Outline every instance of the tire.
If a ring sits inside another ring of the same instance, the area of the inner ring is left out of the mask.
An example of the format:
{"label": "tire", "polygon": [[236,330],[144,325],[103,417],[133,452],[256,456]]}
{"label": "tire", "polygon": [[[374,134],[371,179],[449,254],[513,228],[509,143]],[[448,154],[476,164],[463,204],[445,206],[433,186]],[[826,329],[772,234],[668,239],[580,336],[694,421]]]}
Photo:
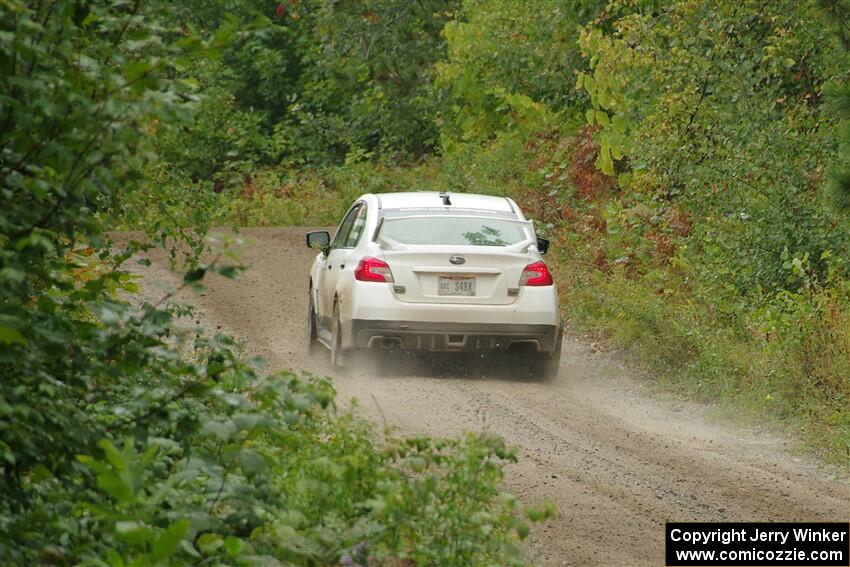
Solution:
{"label": "tire", "polygon": [[333,370],[343,370],[345,367],[345,354],[342,348],[341,335],[341,325],[339,317],[339,310],[337,305],[334,306],[332,337],[330,359]]}
{"label": "tire", "polygon": [[322,345],[318,340],[318,334],[317,317],[316,315],[312,297],[312,290],[310,293],[308,305],[308,350],[309,354],[314,355],[320,350]]}

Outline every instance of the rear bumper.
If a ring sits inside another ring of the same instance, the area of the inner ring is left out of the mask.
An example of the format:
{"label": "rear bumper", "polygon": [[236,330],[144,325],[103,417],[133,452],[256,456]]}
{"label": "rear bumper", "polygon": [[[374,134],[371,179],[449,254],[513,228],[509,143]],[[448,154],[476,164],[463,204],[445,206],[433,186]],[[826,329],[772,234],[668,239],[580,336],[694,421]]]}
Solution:
{"label": "rear bumper", "polygon": [[542,324],[494,323],[457,323],[410,321],[394,321],[355,319],[350,321],[351,344],[356,348],[398,348],[408,350],[480,352],[507,350],[513,346],[524,345],[540,352],[552,352],[559,338],[559,326]]}
{"label": "rear bumper", "polygon": [[[421,303],[404,302],[395,297],[389,284],[359,282],[353,280],[351,287],[340,292],[340,322],[342,329],[342,344],[344,349],[375,347],[377,340],[385,337],[397,343],[396,348],[455,351],[496,350],[507,349],[512,344],[523,342],[537,344],[537,350],[550,352],[561,325],[557,294],[554,286],[522,288],[518,297],[511,303],[501,305]],[[455,338],[448,335],[463,335],[462,339]]]}

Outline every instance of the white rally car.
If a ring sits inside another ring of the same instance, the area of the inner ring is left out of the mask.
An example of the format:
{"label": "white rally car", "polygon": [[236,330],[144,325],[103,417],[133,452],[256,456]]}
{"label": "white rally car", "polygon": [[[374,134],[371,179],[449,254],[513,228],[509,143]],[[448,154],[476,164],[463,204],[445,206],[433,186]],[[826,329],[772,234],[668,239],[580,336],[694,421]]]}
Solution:
{"label": "white rally car", "polygon": [[556,287],[542,256],[550,243],[536,236],[533,225],[510,198],[473,194],[417,192],[362,195],[347,211],[332,240],[327,230],[307,233],[307,245],[320,251],[311,267],[309,287],[309,328],[311,348],[322,344],[330,350],[333,367],[342,368],[346,353],[361,349],[485,352],[504,351],[525,357],[536,374],[550,376],[557,372],[561,349],[562,329]]}

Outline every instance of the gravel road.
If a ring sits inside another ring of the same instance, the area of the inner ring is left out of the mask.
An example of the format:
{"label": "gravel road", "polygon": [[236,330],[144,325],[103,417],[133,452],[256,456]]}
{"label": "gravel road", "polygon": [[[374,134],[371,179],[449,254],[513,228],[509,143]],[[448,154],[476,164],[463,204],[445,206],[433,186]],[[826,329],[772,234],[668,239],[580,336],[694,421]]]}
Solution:
{"label": "gravel road", "polygon": [[[506,487],[528,504],[551,499],[559,511],[553,519],[533,529],[528,553],[539,565],[663,565],[663,527],[665,521],[850,521],[850,486],[847,477],[791,454],[787,442],[769,434],[712,422],[702,407],[653,394],[651,379],[638,377],[610,357],[567,337],[558,378],[544,383],[515,377],[518,373],[499,365],[468,365],[453,359],[441,359],[425,366],[399,363],[381,373],[365,367],[335,378],[341,401],[357,397],[364,411],[379,424],[383,420],[403,432],[452,435],[481,430],[497,433],[518,448],[520,461],[507,469]],[[218,328],[243,340],[249,353],[264,356],[271,370],[288,368],[333,376],[327,356],[309,357],[306,340],[307,279],[313,253],[304,246],[304,228],[243,229],[247,241],[242,260],[251,267],[236,281],[210,277],[207,292],[198,296],[187,290],[182,297],[198,306],[197,321],[213,329]],[[150,267],[136,266],[145,294],[160,295],[180,281],[169,272],[165,255],[152,253]]]}

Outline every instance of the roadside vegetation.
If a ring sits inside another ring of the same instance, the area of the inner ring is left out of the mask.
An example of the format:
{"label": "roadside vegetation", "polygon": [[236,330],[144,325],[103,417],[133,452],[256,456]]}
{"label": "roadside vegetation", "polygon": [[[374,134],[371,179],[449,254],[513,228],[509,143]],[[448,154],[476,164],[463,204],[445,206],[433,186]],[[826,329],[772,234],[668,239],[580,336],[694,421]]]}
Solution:
{"label": "roadside vegetation", "polygon": [[[850,127],[849,3],[840,0],[735,2],[631,0],[580,2],[543,0],[530,7],[520,0],[333,3],[316,0],[275,4],[245,3],[239,26],[266,16],[262,31],[232,46],[220,59],[193,70],[198,89],[197,120],[191,128],[170,128],[158,137],[163,175],[187,178],[187,192],[150,208],[134,203],[133,212],[173,207],[173,215],[195,214],[240,226],[286,224],[333,225],[354,197],[363,192],[429,188],[508,194],[533,213],[539,229],[556,242],[550,261],[558,273],[565,313],[573,327],[619,348],[674,389],[694,398],[720,402],[739,414],[794,430],[809,448],[835,463],[850,463],[850,231],[848,227]],[[200,27],[223,21],[220,14],[193,8],[190,20]]]}
{"label": "roadside vegetation", "polygon": [[[717,401],[792,430],[828,461],[850,464],[850,33],[847,0],[795,1],[624,0],[600,1],[525,0],[332,0],[142,2],[137,0],[45,1],[6,0],[0,4],[0,200],[0,564],[112,565],[191,564],[522,564],[519,542],[550,509],[523,509],[499,488],[503,464],[516,458],[501,440],[480,435],[454,440],[380,437],[354,412],[337,410],[329,380],[289,373],[264,374],[242,359],[231,339],[179,323],[188,310],[166,297],[143,304],[124,266],[151,245],[169,248],[188,288],[200,288],[205,277],[237,277],[240,269],[226,244],[206,238],[212,226],[330,225],[361,192],[428,188],[506,194],[519,201],[554,245],[548,260],[557,277],[571,325],[623,350],[674,389],[696,398]],[[114,247],[109,230],[142,227],[150,239]]]}

